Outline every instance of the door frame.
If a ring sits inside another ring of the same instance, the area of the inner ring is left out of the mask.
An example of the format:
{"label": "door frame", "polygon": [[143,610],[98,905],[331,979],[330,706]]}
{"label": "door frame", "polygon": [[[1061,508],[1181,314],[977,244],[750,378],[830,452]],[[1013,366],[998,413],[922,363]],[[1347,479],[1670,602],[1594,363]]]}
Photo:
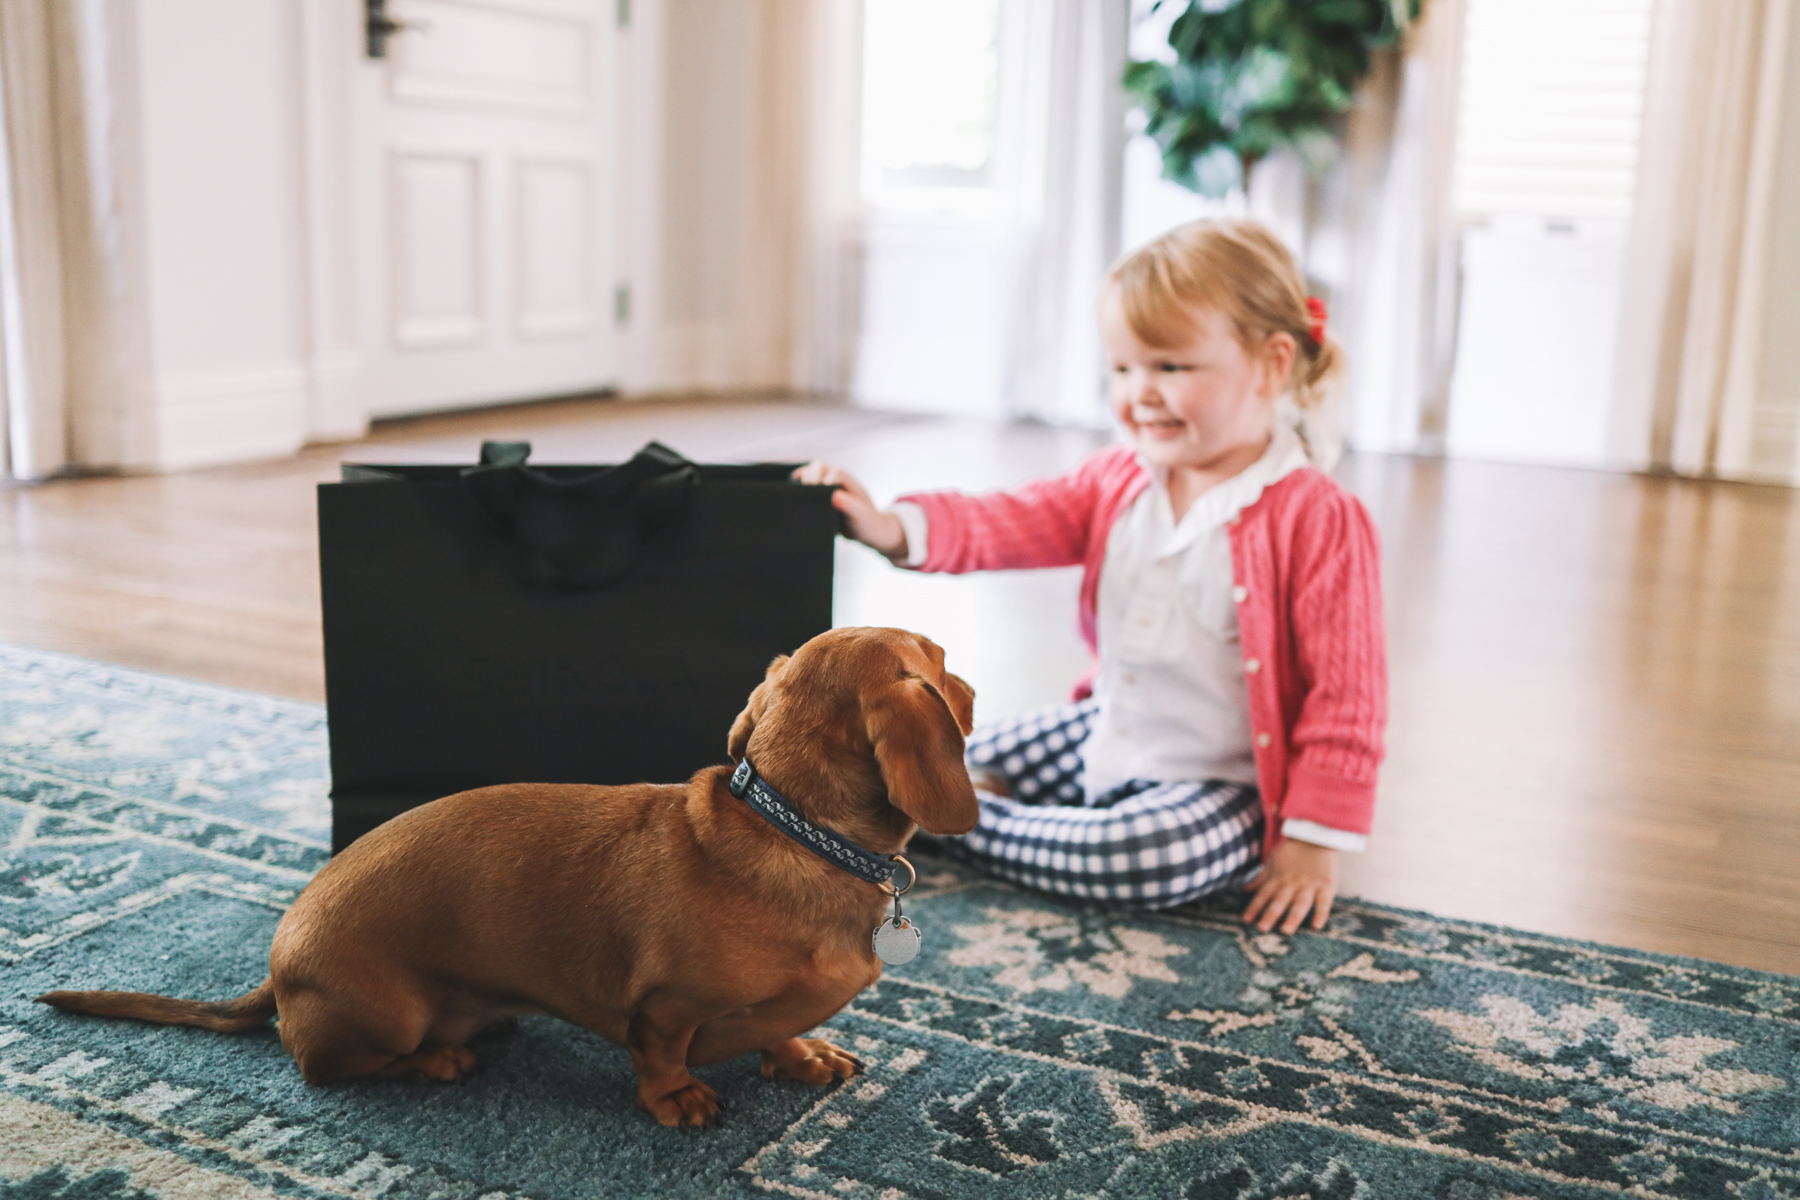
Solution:
{"label": "door frame", "polygon": [[356,72],[364,69],[364,0],[332,0],[326,3],[302,3],[296,6],[303,197],[304,276],[307,354],[308,435],[318,441],[354,440],[368,432],[369,406],[364,387],[365,358],[359,337],[353,214],[352,121]]}

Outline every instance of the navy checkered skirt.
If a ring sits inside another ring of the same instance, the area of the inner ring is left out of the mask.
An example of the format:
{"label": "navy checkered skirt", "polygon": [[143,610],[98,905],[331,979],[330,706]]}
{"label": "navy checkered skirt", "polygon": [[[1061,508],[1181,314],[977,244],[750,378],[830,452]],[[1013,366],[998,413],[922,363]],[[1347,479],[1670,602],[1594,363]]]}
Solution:
{"label": "navy checkered skirt", "polygon": [[[1047,891],[1163,909],[1245,882],[1260,861],[1264,818],[1258,791],[1253,785],[1222,781],[1131,781],[1096,797],[1084,794],[1082,748],[1099,706],[1090,700],[1042,709],[978,728],[968,741],[967,760],[977,783],[980,820],[973,832],[937,843],[950,853],[1014,882]],[[1003,777],[1009,798],[984,789],[984,777]]]}

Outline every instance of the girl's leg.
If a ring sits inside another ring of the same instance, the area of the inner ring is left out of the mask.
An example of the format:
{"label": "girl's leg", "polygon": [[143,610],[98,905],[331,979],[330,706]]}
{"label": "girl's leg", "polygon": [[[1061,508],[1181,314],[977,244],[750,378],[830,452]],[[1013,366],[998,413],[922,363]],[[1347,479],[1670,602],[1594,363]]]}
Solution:
{"label": "girl's leg", "polygon": [[1009,796],[1026,804],[1079,805],[1083,802],[1081,745],[1087,736],[1098,704],[1091,700],[1043,708],[983,725],[970,734],[965,755],[972,772],[991,771],[1005,779]]}
{"label": "girl's leg", "polygon": [[1044,891],[1166,908],[1192,900],[1235,883],[1259,860],[1264,819],[1258,791],[1252,785],[1214,781],[1151,784],[1105,808],[1035,806],[977,792],[981,818],[975,830],[946,844],[958,855],[1003,878]]}

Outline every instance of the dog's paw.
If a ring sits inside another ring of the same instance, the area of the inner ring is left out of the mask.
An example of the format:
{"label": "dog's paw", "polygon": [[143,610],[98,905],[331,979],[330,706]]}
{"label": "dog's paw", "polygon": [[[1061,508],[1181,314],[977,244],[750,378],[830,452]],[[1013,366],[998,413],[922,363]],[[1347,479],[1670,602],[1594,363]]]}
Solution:
{"label": "dog's paw", "polygon": [[472,1072],[477,1064],[476,1056],[465,1047],[446,1043],[436,1043],[423,1046],[412,1054],[400,1057],[376,1072],[377,1076],[423,1081],[454,1082]]}
{"label": "dog's paw", "polygon": [[675,1091],[658,1096],[646,1097],[640,1088],[638,1104],[647,1111],[661,1124],[667,1127],[709,1127],[717,1121],[721,1106],[717,1093],[713,1088],[697,1080],[693,1080]]}
{"label": "dog's paw", "polygon": [[861,1061],[839,1047],[825,1040],[793,1038],[773,1048],[761,1052],[761,1074],[768,1079],[792,1079],[815,1085],[829,1084],[837,1079],[848,1079],[865,1070]]}

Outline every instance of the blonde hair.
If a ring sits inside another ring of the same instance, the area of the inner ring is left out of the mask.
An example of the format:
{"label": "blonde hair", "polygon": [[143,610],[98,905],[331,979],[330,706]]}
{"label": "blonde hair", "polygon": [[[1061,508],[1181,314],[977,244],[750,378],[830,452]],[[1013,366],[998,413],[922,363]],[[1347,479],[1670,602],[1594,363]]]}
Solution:
{"label": "blonde hair", "polygon": [[[1251,220],[1208,220],[1185,223],[1121,257],[1108,272],[1105,286],[1115,289],[1123,316],[1134,335],[1147,346],[1164,350],[1180,345],[1194,332],[1194,309],[1209,308],[1227,318],[1245,351],[1260,357],[1269,336],[1278,332],[1289,334],[1297,346],[1289,381],[1294,403],[1301,411],[1302,437],[1313,413],[1325,406],[1345,366],[1341,345],[1328,332],[1315,341],[1306,288],[1293,255],[1267,228]],[[1307,438],[1310,452],[1316,438]]]}

